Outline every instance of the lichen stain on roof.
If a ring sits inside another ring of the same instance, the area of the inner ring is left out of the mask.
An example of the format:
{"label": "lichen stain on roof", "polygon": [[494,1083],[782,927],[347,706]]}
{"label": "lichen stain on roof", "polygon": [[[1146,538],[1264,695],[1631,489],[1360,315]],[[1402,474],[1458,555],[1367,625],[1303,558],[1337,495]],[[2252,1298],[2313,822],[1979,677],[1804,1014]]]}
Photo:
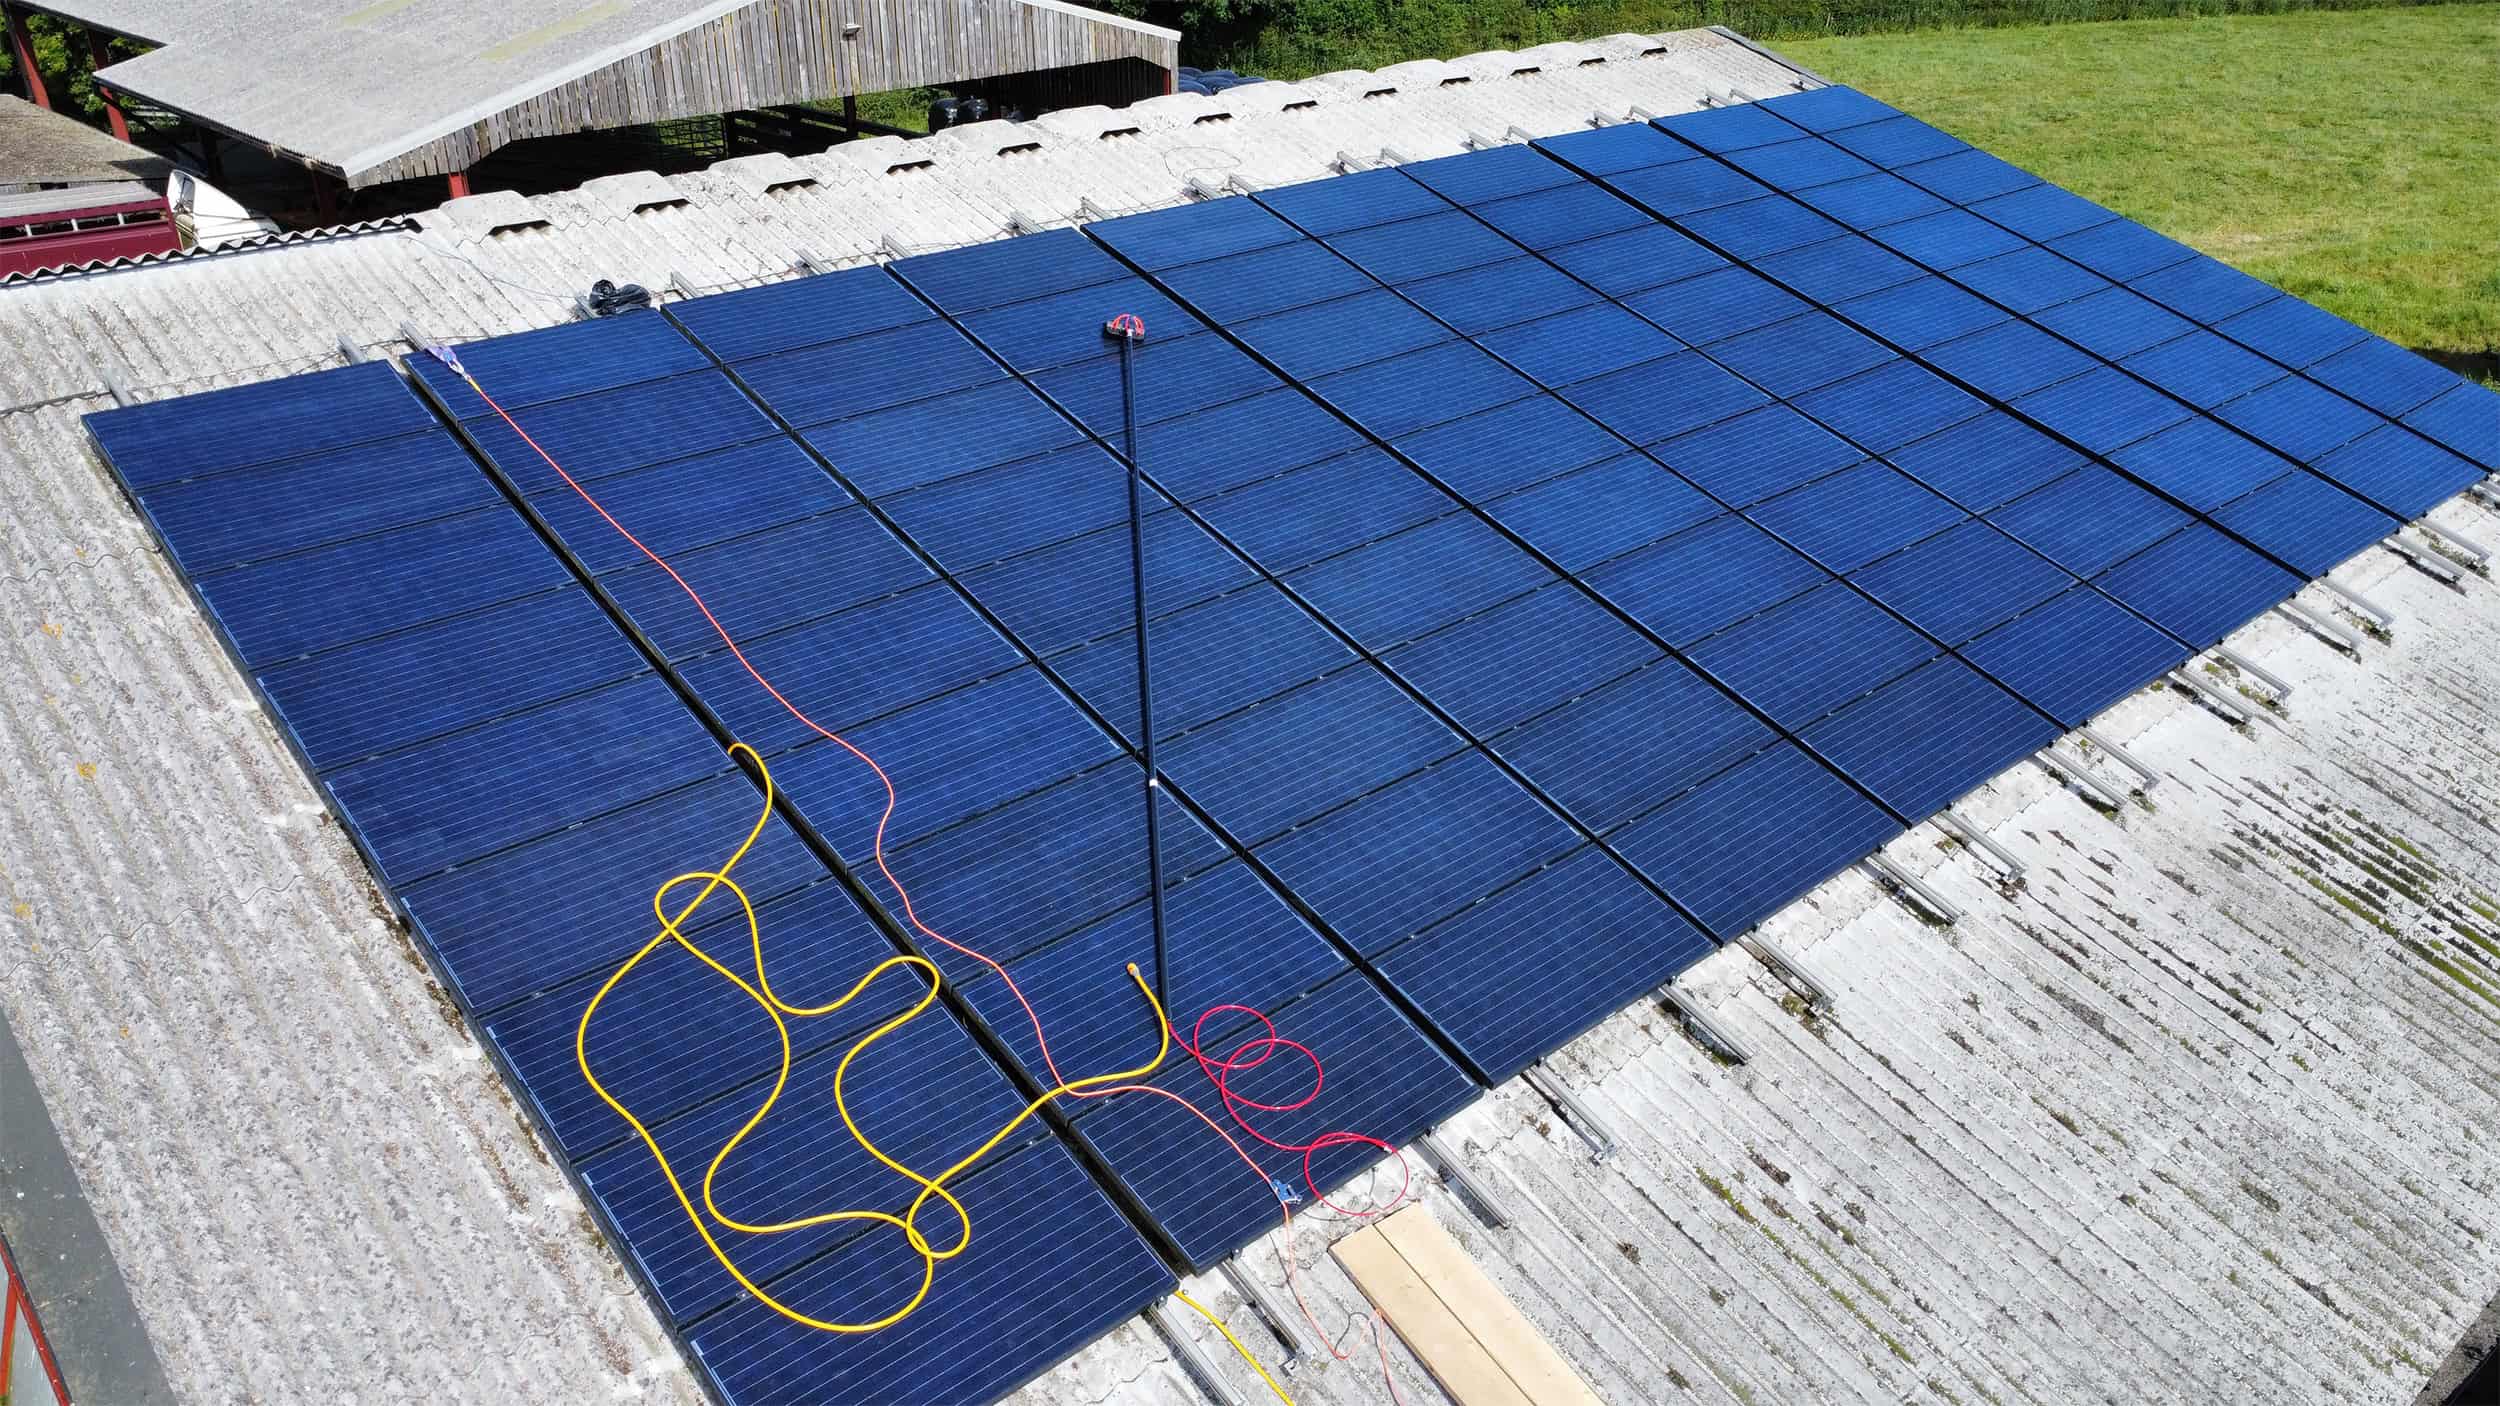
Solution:
{"label": "lichen stain on roof", "polygon": [[[2406,1400],[2500,1280],[2491,1224],[2500,1175],[2500,1025],[2452,970],[2495,989],[2500,613],[2482,576],[2452,591],[2378,553],[2336,574],[2398,611],[2397,631],[2353,661],[2272,620],[2244,629],[2234,646],[2299,685],[2284,717],[2238,730],[2170,689],[2138,694],[2097,725],[2170,779],[2113,819],[2030,767],[2007,774],[1961,807],[2032,867],[2018,890],[1922,827],[1889,851],[1969,914],[1932,928],[1848,873],[1774,920],[1772,933],[1840,994],[1834,1013],[1806,1018],[1768,971],[1733,949],[1694,972],[1691,991],[1755,1056],[1722,1066],[1649,1008],[1627,1011],[1557,1055],[1548,1068],[1608,1123],[1622,1151],[1601,1167],[1531,1090],[1508,1084],[1442,1130],[1517,1221],[1488,1232],[1446,1200],[1441,1217],[1608,1401]],[[685,203],[648,209],[648,177],[547,197],[477,196],[396,227],[10,284],[0,298],[0,580],[10,606],[0,654],[0,995],[174,1384],[207,1400],[696,1400],[697,1391],[658,1323],[372,891],[360,864],[85,442],[77,416],[108,404],[108,380],[148,399],[339,364],[339,345],[405,354],[400,325],[450,341],[558,323],[593,277],[709,289],[789,277],[802,251],[823,267],[1002,236],[1014,215],[1049,223],[1182,202],[1188,173],[1217,170],[1263,185],[1327,175],[1340,155],[1437,157],[1516,126],[1539,135],[1785,85],[1771,60],[1716,35],[1616,39],[1076,112],[666,178]],[[1132,1321],[1026,1389],[1026,1403],[1171,1402],[1191,1392],[1153,1330]],[[1303,1369],[1288,1385],[1311,1406],[1383,1397],[1324,1212],[1299,1222],[1301,1284],[1354,1360]],[[1219,1278],[1193,1288],[1273,1361],[1267,1339]],[[1203,1344],[1245,1402],[1264,1392],[1208,1333]],[[2488,538],[2491,517],[2459,501],[2438,520]],[[1272,1240],[1241,1263],[1282,1295]],[[1391,1346],[1409,1400],[1435,1399],[1410,1358]]]}

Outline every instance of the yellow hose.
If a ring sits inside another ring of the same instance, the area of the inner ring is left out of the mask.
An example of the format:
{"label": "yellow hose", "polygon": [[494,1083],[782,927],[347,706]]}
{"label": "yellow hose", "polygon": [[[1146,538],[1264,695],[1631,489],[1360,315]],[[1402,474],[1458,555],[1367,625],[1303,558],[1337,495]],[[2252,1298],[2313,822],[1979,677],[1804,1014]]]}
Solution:
{"label": "yellow hose", "polygon": [[[791,1007],[773,993],[765,967],[758,920],[750,899],[730,876],[769,823],[774,793],[769,770],[755,750],[735,742],[729,752],[750,761],[762,777],[765,794],[759,816],[747,837],[717,870],[688,872],[669,879],[652,896],[660,930],[611,975],[587,1005],[576,1031],[576,1055],[583,1077],[606,1104],[629,1123],[653,1155],[682,1208],[719,1263],[745,1289],[782,1316],[813,1329],[845,1333],[872,1332],[895,1324],[917,1309],[929,1294],[937,1263],[962,1253],[973,1233],[967,1212],[945,1185],[971,1167],[1054,1098],[1095,1086],[1132,1082],[1150,1075],[1169,1053],[1170,1029],[1161,1006],[1133,962],[1126,969],[1151,1009],[1162,1041],[1155,1058],[1140,1067],[1059,1084],[1032,1101],[973,1151],[933,1177],[924,1176],[886,1154],[858,1127],[847,1106],[844,1084],[852,1062],[869,1047],[925,1012],[938,996],[942,978],[935,965],[917,956],[896,956],[876,965],[837,1000],[816,1007]],[[781,1065],[771,1090],[758,1109],[712,1158],[702,1180],[703,1212],[698,1211],[669,1159],[644,1123],[598,1081],[587,1055],[587,1033],[607,995],[653,951],[672,940],[752,999],[774,1023],[780,1043]],[[837,1109],[852,1137],[884,1166],[922,1188],[903,1216],[866,1208],[829,1211],[795,1220],[757,1225],[737,1221],[713,1201],[713,1182],[724,1161],[769,1114],[786,1086],[793,1060],[786,1016],[807,1017],[834,1013],[856,998],[889,968],[910,967],[925,974],[927,985],[918,1002],[857,1040],[839,1061],[833,1081]],[[779,1301],[745,1275],[715,1237],[703,1211],[727,1228],[751,1234],[781,1233],[844,1220],[869,1221],[897,1227],[924,1263],[921,1285],[906,1303],[877,1319],[849,1322],[814,1318]],[[755,982],[751,984],[687,937],[681,928],[716,890],[726,888],[744,912],[755,966]],[[933,1247],[915,1224],[932,1198],[946,1202],[963,1228],[959,1239],[944,1249]],[[704,885],[673,917],[665,906],[670,891],[697,880]]]}
{"label": "yellow hose", "polygon": [[1291,1398],[1256,1359],[1222,1320],[1183,1291],[1176,1288],[1173,1296],[1208,1320],[1285,1406],[1296,1406]]}

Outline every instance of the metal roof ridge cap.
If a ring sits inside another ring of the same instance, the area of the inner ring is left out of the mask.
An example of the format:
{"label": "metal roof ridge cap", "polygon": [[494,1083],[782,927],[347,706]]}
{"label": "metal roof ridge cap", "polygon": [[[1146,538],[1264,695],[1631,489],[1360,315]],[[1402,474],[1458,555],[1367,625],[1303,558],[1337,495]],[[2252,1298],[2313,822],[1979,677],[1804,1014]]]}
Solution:
{"label": "metal roof ridge cap", "polygon": [[592,178],[575,189],[584,204],[614,216],[631,216],[653,206],[691,203],[691,192],[680,188],[659,172],[647,168]]}

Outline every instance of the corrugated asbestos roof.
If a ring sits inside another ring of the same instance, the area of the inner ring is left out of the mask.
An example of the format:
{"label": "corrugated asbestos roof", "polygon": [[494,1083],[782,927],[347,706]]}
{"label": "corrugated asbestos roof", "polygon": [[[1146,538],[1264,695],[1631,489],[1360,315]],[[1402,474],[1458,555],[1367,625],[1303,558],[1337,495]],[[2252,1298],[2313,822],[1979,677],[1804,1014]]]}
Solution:
{"label": "corrugated asbestos roof", "polygon": [[76,120],[9,95],[0,95],[0,192],[17,186],[140,181],[159,182],[171,171],[171,162]]}
{"label": "corrugated asbestos roof", "polygon": [[[2499,930],[2500,614],[2483,577],[2453,591],[2379,553],[2336,573],[2399,616],[2358,661],[2265,620],[2234,644],[2298,686],[2285,715],[2237,729],[2170,690],[2137,695],[2098,725],[2170,779],[2113,818],[2033,768],[2007,774],[1961,808],[2032,867],[2015,890],[1925,827],[1889,851],[1968,912],[1959,927],[1928,927],[1853,872],[1790,909],[1769,930],[1840,995],[1836,1013],[1810,1018],[1765,967],[1733,948],[1695,972],[1691,994],[1753,1050],[1751,1064],[1723,1066],[1651,1009],[1627,1011],[1548,1062],[1620,1144],[1602,1167],[1541,1097],[1514,1081],[1442,1130],[1517,1222],[1489,1232],[1428,1177],[1442,1217],[1610,1402],[2406,1401],[2500,1280],[2500,1013],[2422,956]],[[41,280],[0,288],[1,586],[10,604],[0,676],[0,995],[174,1384],[201,1400],[688,1400],[695,1390],[660,1328],[378,900],[358,862],[85,443],[78,421],[115,381],[146,399],[339,364],[341,347],[400,354],[401,323],[446,342],[559,322],[594,277],[712,288],[1004,234],[1015,217],[1042,223],[1182,202],[1190,181],[1312,179],[1346,156],[1424,159],[1488,141],[1784,89],[1788,73],[1732,39],[1699,32],[1461,58],[844,147],[807,159],[747,158],[689,177],[617,176],[556,197],[476,196],[394,227]],[[1026,1389],[1030,1404],[1193,1400],[1161,1340],[1132,1323]],[[1313,1308],[1354,1357],[1288,1379],[1306,1406],[1383,1400],[1350,1285],[1324,1256],[1343,1224],[1313,1213],[1297,1238]],[[1221,1280],[1194,1287],[1272,1360],[1272,1345]],[[1242,1402],[1264,1392],[1193,1322]],[[2437,519],[2488,539],[2494,520],[2460,500]],[[1243,1256],[1249,1275],[1282,1292],[1272,1241]],[[1408,1401],[1437,1397],[1393,1346]]]}
{"label": "corrugated asbestos roof", "polygon": [[[972,79],[1030,67],[1026,31],[1064,28],[1067,33],[1131,35],[1168,63],[1177,50],[1176,32],[1054,0],[954,0],[884,12],[857,5],[840,17],[870,31],[856,41],[829,17],[752,13],[758,0],[379,0],[27,0],[27,6],[161,46],[100,71],[106,84],[364,184],[363,173],[716,20],[745,28],[751,39],[722,41],[695,72],[679,71],[621,85],[605,106],[652,109],[579,124],[607,127],[713,109],[667,110],[716,66],[735,67],[739,82],[722,84],[760,102],[788,102],[858,91],[854,69],[874,73],[876,61],[857,57],[863,46],[891,46],[925,59],[962,48],[962,72],[909,74],[912,82]],[[812,83],[822,91],[780,92],[780,79]],[[994,27],[1007,37],[986,45],[977,32]],[[916,26],[914,15],[938,16],[943,22]]]}

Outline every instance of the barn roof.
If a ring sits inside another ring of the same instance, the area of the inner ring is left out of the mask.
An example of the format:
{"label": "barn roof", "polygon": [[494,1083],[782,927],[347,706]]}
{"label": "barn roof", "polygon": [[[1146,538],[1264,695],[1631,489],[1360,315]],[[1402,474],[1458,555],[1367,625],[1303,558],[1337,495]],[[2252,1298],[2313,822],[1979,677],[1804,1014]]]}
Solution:
{"label": "barn roof", "polygon": [[604,0],[377,0],[32,0],[25,6],[160,46],[100,71],[106,85],[358,185],[458,170],[514,139],[1129,59],[1170,70],[1178,61],[1176,32],[1054,0]]}

